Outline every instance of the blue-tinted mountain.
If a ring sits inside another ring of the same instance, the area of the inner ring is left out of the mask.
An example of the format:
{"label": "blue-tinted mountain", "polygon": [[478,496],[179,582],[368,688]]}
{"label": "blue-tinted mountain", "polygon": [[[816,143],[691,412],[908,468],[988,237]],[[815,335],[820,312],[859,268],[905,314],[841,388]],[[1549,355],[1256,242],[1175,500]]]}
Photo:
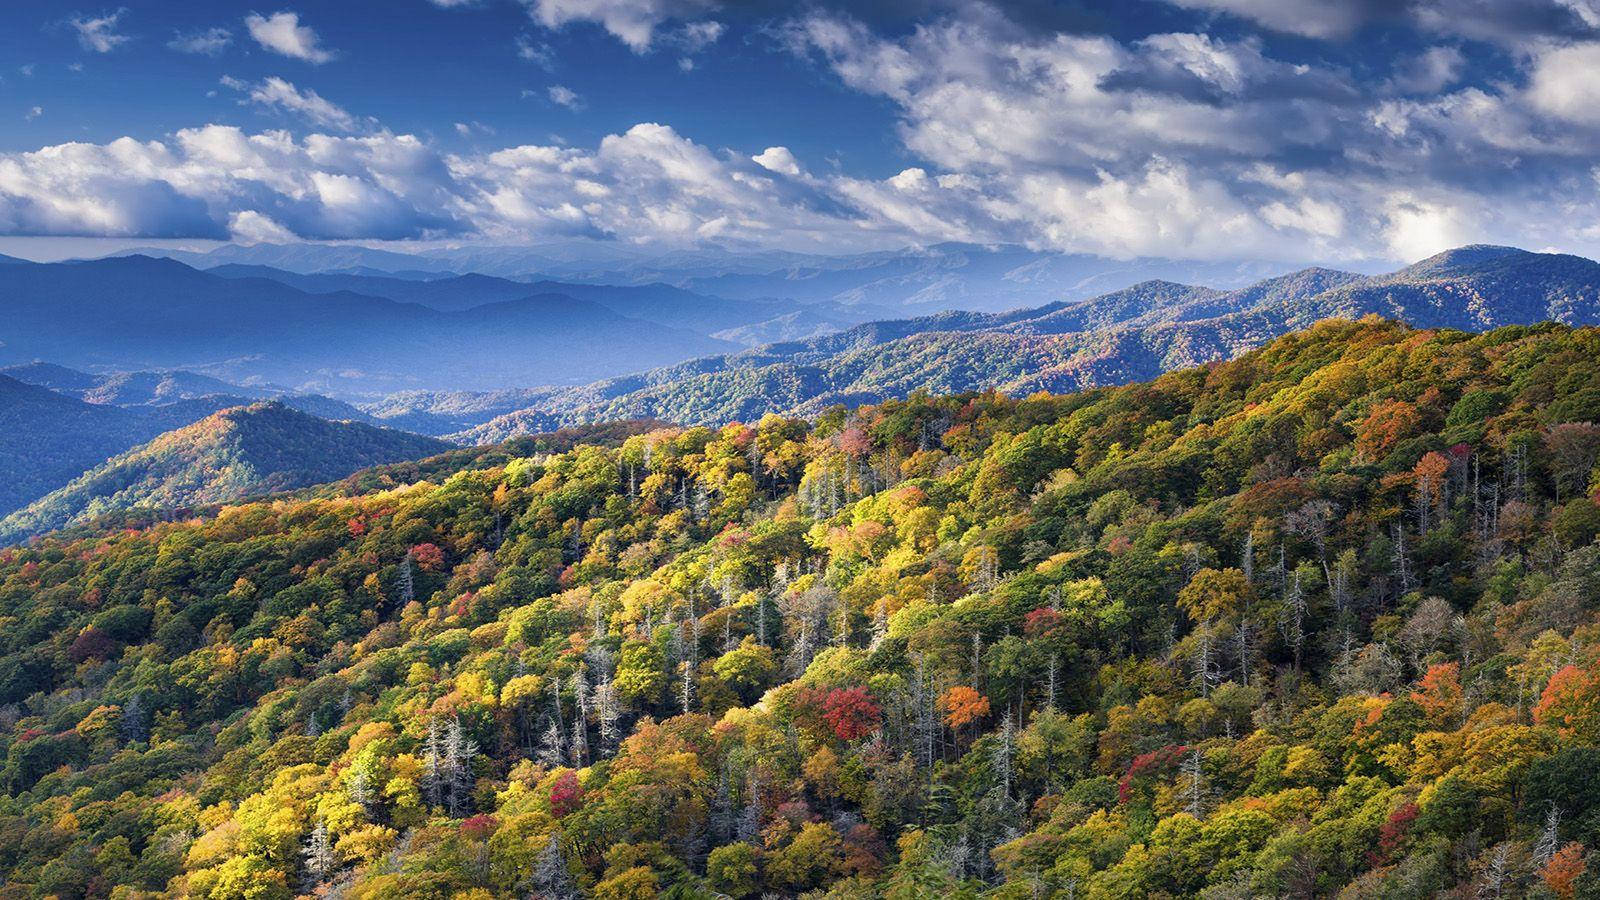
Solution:
{"label": "blue-tinted mountain", "polygon": [[462,441],[485,442],[572,423],[649,416],[682,423],[721,423],[776,412],[815,414],[829,405],[875,402],[921,390],[937,393],[992,389],[1020,395],[1043,389],[1060,392],[1143,380],[1171,370],[1229,358],[1324,318],[1378,315],[1421,327],[1477,331],[1549,320],[1572,324],[1600,324],[1600,264],[1580,257],[1476,246],[1450,251],[1387,275],[1367,276],[1316,267],[1264,280],[1232,292],[1155,280],[1091,299],[1001,314],[961,312],[868,324],[811,340],[774,344],[737,354],[704,358],[573,388],[552,389],[532,398],[527,407],[457,435]]}
{"label": "blue-tinted mountain", "polygon": [[275,382],[297,391],[352,396],[380,394],[407,388],[503,388],[545,383],[572,383],[730,349],[735,345],[690,331],[619,315],[599,303],[551,294],[534,294],[451,313],[346,291],[314,295],[268,278],[221,278],[170,260],[135,256],[76,263],[17,266],[0,285],[0,366],[44,359],[70,367],[120,370],[187,369],[234,382]]}
{"label": "blue-tinted mountain", "polygon": [[0,513],[8,512],[44,494],[104,460],[158,434],[163,428],[142,416],[114,406],[91,404],[0,374]]}
{"label": "blue-tinted mountain", "polygon": [[221,411],[107,460],[0,521],[0,543],[12,543],[38,533],[63,527],[109,512],[137,508],[176,509],[220,503],[332,481],[369,466],[427,457],[451,448],[445,442],[392,429],[350,422],[331,422],[271,401]]}

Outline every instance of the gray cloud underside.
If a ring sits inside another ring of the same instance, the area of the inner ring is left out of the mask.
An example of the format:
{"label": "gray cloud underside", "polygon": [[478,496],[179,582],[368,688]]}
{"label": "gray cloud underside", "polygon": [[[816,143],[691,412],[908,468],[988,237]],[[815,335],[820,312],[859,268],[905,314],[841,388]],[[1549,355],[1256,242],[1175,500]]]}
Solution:
{"label": "gray cloud underside", "polygon": [[[248,133],[217,125],[184,130],[163,140],[64,145],[0,157],[0,231],[12,234],[391,239],[461,237],[522,241],[581,236],[666,245],[714,244],[825,250],[943,240],[1002,241],[1081,252],[1209,258],[1414,258],[1451,244],[1483,239],[1600,253],[1600,79],[1600,40],[1585,32],[1590,0],[1449,0],[1479,10],[1451,26],[1456,38],[1495,21],[1517,24],[1513,76],[1491,83],[1470,81],[1459,46],[1446,42],[1364,81],[1336,66],[1295,64],[1271,57],[1262,40],[1177,32],[1126,44],[1104,36],[1024,28],[999,8],[968,6],[892,39],[841,13],[819,12],[786,22],[779,33],[785,51],[808,57],[856,90],[884,98],[898,110],[898,136],[917,163],[889,179],[865,179],[828,171],[779,147],[751,154],[710,149],[664,125],[644,123],[588,148],[524,146],[477,154],[450,154],[419,138],[372,128],[365,134]],[[554,26],[588,18],[642,48],[671,16],[715,13],[714,4],[559,1],[529,5]],[[1432,8],[1227,0],[1183,1],[1275,28],[1280,8],[1305,6],[1300,32],[1335,35],[1360,27],[1364,16],[1405,15],[1427,30]],[[309,101],[316,93],[279,91],[275,104],[350,132],[365,126]],[[1336,5],[1346,19],[1315,19]]]}

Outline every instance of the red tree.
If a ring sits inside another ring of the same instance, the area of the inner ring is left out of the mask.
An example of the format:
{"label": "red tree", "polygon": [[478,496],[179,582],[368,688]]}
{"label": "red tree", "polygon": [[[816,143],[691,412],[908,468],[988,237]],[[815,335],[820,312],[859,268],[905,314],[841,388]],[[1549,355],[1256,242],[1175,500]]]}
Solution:
{"label": "red tree", "polygon": [[575,811],[583,805],[584,791],[575,773],[569,769],[559,774],[552,783],[550,791],[550,801],[553,814],[558,818],[563,817]]}
{"label": "red tree", "polygon": [[861,738],[878,730],[881,718],[881,708],[872,699],[868,691],[863,686],[833,690],[825,697],[823,718],[832,727],[838,739],[848,742]]}

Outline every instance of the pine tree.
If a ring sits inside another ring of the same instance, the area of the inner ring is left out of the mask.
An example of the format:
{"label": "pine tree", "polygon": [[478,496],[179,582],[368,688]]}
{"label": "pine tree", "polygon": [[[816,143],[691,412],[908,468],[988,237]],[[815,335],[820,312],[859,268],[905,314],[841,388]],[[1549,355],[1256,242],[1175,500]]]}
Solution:
{"label": "pine tree", "polygon": [[1533,856],[1538,866],[1542,868],[1549,864],[1560,848],[1559,828],[1562,816],[1561,811],[1552,800],[1548,806],[1543,828],[1533,850]]}
{"label": "pine tree", "polygon": [[370,782],[370,777],[366,768],[362,767],[357,767],[351,769],[346,781],[347,793],[351,801],[361,807],[365,813],[370,814],[374,797]]}
{"label": "pine tree", "polygon": [[573,765],[579,767],[586,765],[588,760],[587,720],[590,714],[590,693],[585,672],[581,668],[572,675],[571,683],[576,708],[571,729],[572,734],[569,747]]}
{"label": "pine tree", "polygon": [[871,642],[869,646],[869,650],[876,650],[887,636],[889,627],[886,603],[881,600],[876,604]]}
{"label": "pine tree", "polygon": [[614,686],[609,675],[596,687],[594,700],[598,722],[602,750],[608,757],[616,752],[620,741],[620,731],[619,727],[620,709]]}
{"label": "pine tree", "polygon": [[399,601],[398,605],[402,608],[415,600],[414,567],[413,551],[408,550],[398,568],[396,579],[396,590]]}
{"label": "pine tree", "polygon": [[991,760],[998,785],[1005,797],[1010,798],[1013,778],[1013,761],[1016,743],[1016,725],[1009,709],[1004,715],[997,731]]}
{"label": "pine tree", "polygon": [[132,743],[145,741],[148,737],[147,716],[141,695],[135,694],[123,705],[119,728],[124,741]]}
{"label": "pine tree", "polygon": [[1186,756],[1181,766],[1183,781],[1183,795],[1185,802],[1185,811],[1192,817],[1198,819],[1204,817],[1206,794],[1204,785],[1203,762],[1199,749],[1194,749]]}

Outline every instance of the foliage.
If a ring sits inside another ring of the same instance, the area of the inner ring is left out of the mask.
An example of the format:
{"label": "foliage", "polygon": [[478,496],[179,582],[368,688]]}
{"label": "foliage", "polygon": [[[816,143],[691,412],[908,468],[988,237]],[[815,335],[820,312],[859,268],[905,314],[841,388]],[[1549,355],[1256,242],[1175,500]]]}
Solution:
{"label": "foliage", "polygon": [[660,428],[602,444],[448,456],[413,483],[343,485],[135,527],[80,529],[0,552],[0,862],[5,896],[702,896],[971,897],[1583,895],[1600,815],[1600,549],[1558,513],[1597,488],[1585,430],[1555,428],[1600,417],[1600,333],[1551,325],[1465,335],[1366,321],[1323,323],[1236,360],[1127,387],[1073,395],[927,397],[713,429]]}

